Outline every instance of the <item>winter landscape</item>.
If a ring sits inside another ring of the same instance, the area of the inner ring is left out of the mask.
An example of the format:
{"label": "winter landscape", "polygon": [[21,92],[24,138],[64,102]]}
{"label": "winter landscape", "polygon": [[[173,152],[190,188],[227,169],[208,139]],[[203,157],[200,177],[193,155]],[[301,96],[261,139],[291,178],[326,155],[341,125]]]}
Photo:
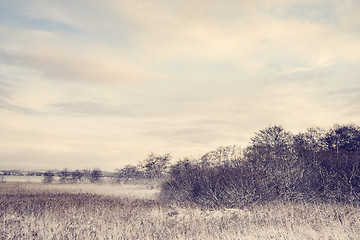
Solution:
{"label": "winter landscape", "polygon": [[360,239],[360,14],[360,1],[356,0],[180,0],[51,0],[0,0],[0,239],[258,239]]}

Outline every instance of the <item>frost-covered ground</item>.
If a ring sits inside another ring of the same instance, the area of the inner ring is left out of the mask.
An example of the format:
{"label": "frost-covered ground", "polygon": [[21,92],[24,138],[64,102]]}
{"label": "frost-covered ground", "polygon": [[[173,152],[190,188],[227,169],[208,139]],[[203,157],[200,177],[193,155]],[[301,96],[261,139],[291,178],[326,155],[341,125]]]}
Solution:
{"label": "frost-covered ground", "polygon": [[360,207],[347,205],[335,204],[283,203],[279,202],[263,205],[256,205],[243,208],[223,209],[225,208],[211,209],[189,204],[179,203],[164,203],[156,199],[157,190],[152,189],[139,185],[75,185],[15,183],[0,183],[0,239],[292,239],[359,239],[360,233]]}
{"label": "frost-covered ground", "polygon": [[8,182],[0,186],[7,186],[8,189],[17,193],[27,193],[25,194],[34,193],[66,193],[77,194],[81,193],[88,194],[95,194],[105,196],[111,196],[132,198],[151,199],[156,199],[160,189],[153,188],[148,185],[136,184],[112,184],[108,183],[96,184],[46,184],[31,182]]}

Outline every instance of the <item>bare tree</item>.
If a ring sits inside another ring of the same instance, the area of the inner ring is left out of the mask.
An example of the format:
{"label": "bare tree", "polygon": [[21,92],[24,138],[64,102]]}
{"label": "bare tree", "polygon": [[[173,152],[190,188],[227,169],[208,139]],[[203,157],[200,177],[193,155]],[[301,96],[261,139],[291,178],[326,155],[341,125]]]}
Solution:
{"label": "bare tree", "polygon": [[138,178],[142,175],[141,174],[139,170],[136,166],[128,165],[127,165],[123,168],[114,170],[116,171],[116,181],[119,183],[123,182],[126,183],[131,180]]}
{"label": "bare tree", "polygon": [[79,170],[77,170],[71,173],[71,182],[74,183],[81,182],[82,180],[82,176],[83,178],[84,173]]}
{"label": "bare tree", "polygon": [[86,183],[91,183],[91,174],[92,170],[88,168],[82,170],[83,176],[83,181]]}
{"label": "bare tree", "polygon": [[93,183],[97,183],[101,182],[102,172],[99,168],[96,168],[92,170],[90,174],[90,182]]}
{"label": "bare tree", "polygon": [[163,155],[156,155],[152,153],[147,156],[147,157],[140,165],[141,168],[143,172],[143,176],[147,178],[155,179],[159,179],[164,176],[168,167],[169,163],[171,159],[171,154],[167,153]]}
{"label": "bare tree", "polygon": [[43,176],[42,182],[46,184],[49,184],[54,182],[54,178],[55,174],[51,171],[48,171],[44,173]]}
{"label": "bare tree", "polygon": [[60,172],[59,172],[58,176],[60,177],[59,182],[62,183],[68,183],[70,179],[71,174],[66,167],[65,169],[64,169]]}

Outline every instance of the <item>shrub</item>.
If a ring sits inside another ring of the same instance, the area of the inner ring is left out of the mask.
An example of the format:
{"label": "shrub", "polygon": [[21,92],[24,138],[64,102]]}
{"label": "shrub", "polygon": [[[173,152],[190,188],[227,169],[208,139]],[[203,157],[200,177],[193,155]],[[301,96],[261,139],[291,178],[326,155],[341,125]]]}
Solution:
{"label": "shrub", "polygon": [[[169,179],[163,182],[161,190],[161,199],[194,202],[206,205],[222,205],[231,206],[258,201],[262,201],[264,196],[258,192],[262,189],[268,188],[267,185],[265,172],[258,171],[244,166],[227,166],[205,167],[199,164],[192,164],[187,162],[186,164],[177,164],[171,172]],[[269,192],[266,197],[270,197],[273,192]]]}

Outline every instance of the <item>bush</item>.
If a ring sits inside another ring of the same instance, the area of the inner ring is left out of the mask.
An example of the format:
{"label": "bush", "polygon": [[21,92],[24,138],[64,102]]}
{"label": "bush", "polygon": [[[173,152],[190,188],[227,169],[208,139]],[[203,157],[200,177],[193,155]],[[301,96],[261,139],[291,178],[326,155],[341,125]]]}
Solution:
{"label": "bush", "polygon": [[164,182],[162,186],[161,197],[164,199],[195,202],[200,204],[217,206],[220,205],[231,206],[263,201],[264,198],[269,199],[274,196],[274,191],[265,191],[271,188],[266,180],[267,177],[265,172],[259,171],[243,166],[233,167],[224,166],[210,167],[204,167],[197,165],[190,165],[176,173],[172,173],[170,179]]}

